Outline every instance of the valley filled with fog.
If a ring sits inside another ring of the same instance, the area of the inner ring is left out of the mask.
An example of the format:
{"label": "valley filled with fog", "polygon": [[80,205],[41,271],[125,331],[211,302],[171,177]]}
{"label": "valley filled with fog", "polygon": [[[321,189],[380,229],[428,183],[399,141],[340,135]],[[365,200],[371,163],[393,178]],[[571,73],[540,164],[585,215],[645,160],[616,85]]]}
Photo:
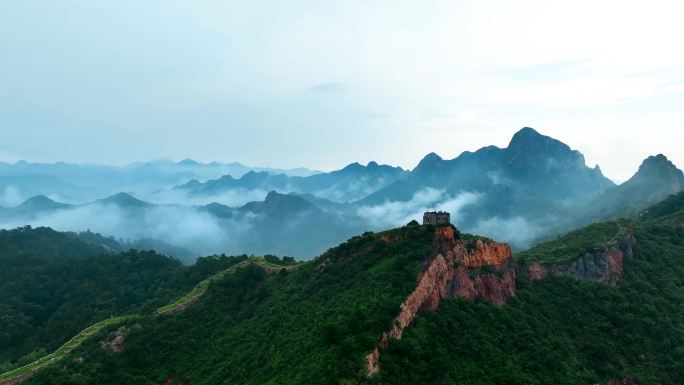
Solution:
{"label": "valley filled with fog", "polygon": [[430,210],[450,211],[453,224],[463,231],[480,234],[510,243],[517,249],[524,249],[541,240],[596,220],[626,216],[681,189],[684,184],[681,172],[663,156],[649,157],[631,180],[617,186],[597,168],[588,168],[582,155],[561,142],[525,127],[515,134],[507,148],[487,147],[447,160],[431,153],[411,170],[371,162],[365,165],[352,163],[340,170],[323,172],[303,168],[291,169],[253,168],[237,163],[201,163],[187,159],[179,162],[154,161],[122,167],[58,163],[48,164],[22,162],[0,164],[0,227],[46,226],[63,231],[98,233],[123,244],[155,249],[188,261],[199,256],[214,254],[277,254],[308,260],[359,232],[384,230],[421,219],[423,212]]}

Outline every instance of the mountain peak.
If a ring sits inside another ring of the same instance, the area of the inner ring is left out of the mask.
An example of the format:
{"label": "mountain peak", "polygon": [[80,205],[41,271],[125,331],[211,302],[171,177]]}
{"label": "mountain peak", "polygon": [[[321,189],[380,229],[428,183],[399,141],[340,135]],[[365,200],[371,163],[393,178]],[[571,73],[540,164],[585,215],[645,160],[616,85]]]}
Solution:
{"label": "mountain peak", "polygon": [[536,166],[543,165],[539,161],[550,159],[563,160],[584,165],[584,157],[578,152],[572,150],[569,146],[562,142],[553,138],[541,134],[528,126],[515,133],[508,146],[505,150],[510,164],[517,167]]}
{"label": "mountain peak", "polygon": [[63,203],[57,202],[44,195],[38,195],[30,198],[17,207],[22,210],[41,211],[52,210],[69,207],[69,205]]}
{"label": "mountain peak", "polygon": [[421,162],[424,161],[430,161],[428,162],[436,161],[440,161],[444,159],[434,152],[431,152],[424,157]]}
{"label": "mountain peak", "polygon": [[515,134],[516,135],[528,135],[528,136],[532,135],[543,136],[538,131],[533,128],[529,127],[525,126],[527,127],[524,127]]}
{"label": "mountain peak", "polygon": [[33,206],[54,205],[59,205],[59,203],[55,201],[44,195],[37,195],[27,199],[23,204],[22,202],[21,206]]}
{"label": "mountain peak", "polygon": [[432,152],[428,154],[419,162],[417,168],[423,166],[430,165],[443,161],[443,160],[444,159],[434,152]]}
{"label": "mountain peak", "polygon": [[654,156],[650,156],[643,161],[640,167],[640,171],[643,168],[660,167],[673,168],[677,168],[664,154],[658,154]]}
{"label": "mountain peak", "polygon": [[650,181],[657,180],[670,183],[677,185],[684,185],[684,173],[679,169],[663,154],[659,154],[654,156],[650,156],[643,161],[635,175],[629,181]]}
{"label": "mountain peak", "polygon": [[101,202],[109,204],[113,204],[124,207],[136,207],[149,206],[150,204],[136,198],[129,194],[124,192],[121,192],[116,194],[102,200]]}
{"label": "mountain peak", "polygon": [[525,150],[546,149],[555,150],[553,151],[564,150],[568,151],[571,149],[567,145],[553,138],[542,134],[530,127],[525,127],[515,133],[510,142],[508,148],[510,150],[521,149]]}
{"label": "mountain peak", "polygon": [[178,162],[176,163],[180,165],[196,166],[200,164],[200,163],[190,158],[186,158]]}
{"label": "mountain peak", "polygon": [[344,171],[355,170],[359,170],[364,169],[364,166],[357,162],[354,162],[349,164],[342,169]]}
{"label": "mountain peak", "polygon": [[314,206],[302,197],[292,194],[283,194],[276,191],[270,191],[267,195],[263,202],[259,202],[255,205],[249,203],[242,208],[249,207],[253,209],[256,208],[257,212],[274,214],[277,213],[284,215],[290,213],[300,212],[306,210],[314,208]]}

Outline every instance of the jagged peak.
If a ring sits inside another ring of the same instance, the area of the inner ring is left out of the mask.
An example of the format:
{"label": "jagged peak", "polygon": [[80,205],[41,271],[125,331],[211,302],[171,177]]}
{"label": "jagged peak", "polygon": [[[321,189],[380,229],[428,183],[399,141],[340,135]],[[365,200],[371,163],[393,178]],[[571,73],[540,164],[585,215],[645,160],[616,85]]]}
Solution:
{"label": "jagged peak", "polygon": [[663,154],[659,154],[654,156],[650,156],[643,161],[638,170],[630,180],[624,183],[637,183],[641,182],[652,183],[656,181],[667,183],[672,181],[679,185],[684,184],[684,173],[679,169]]}
{"label": "jagged peak", "polygon": [[247,180],[259,178],[266,178],[271,175],[273,175],[266,171],[258,171],[250,170],[239,178],[241,180]]}
{"label": "jagged peak", "polygon": [[392,169],[404,171],[401,167],[396,167],[384,164],[380,164],[375,161],[371,161],[364,165],[358,162],[354,162],[349,164],[340,170],[334,171],[331,173],[348,172],[355,172],[378,171],[386,171]]}
{"label": "jagged peak", "polygon": [[297,194],[291,193],[286,193],[288,194],[278,192],[275,190],[271,190],[266,196],[264,200],[265,203],[279,202],[284,201],[292,201],[303,202],[310,203],[305,199]]}
{"label": "jagged peak", "polygon": [[363,165],[358,162],[354,162],[349,164],[342,169],[342,171],[346,171],[358,169],[363,169],[364,167]]}
{"label": "jagged peak", "polygon": [[640,171],[654,167],[659,168],[663,167],[673,169],[678,169],[664,154],[658,154],[656,155],[647,157],[642,163],[639,168],[639,172]]}
{"label": "jagged peak", "polygon": [[284,214],[303,211],[315,208],[316,206],[312,204],[304,198],[295,194],[283,194],[274,190],[269,192],[263,202],[250,202],[241,207],[244,209],[259,212],[269,212],[273,214],[277,213]]}
{"label": "jagged peak", "polygon": [[273,190],[269,192],[268,193],[265,198],[265,201],[271,201],[277,199],[279,199],[286,196],[286,194],[282,194],[274,190]]}

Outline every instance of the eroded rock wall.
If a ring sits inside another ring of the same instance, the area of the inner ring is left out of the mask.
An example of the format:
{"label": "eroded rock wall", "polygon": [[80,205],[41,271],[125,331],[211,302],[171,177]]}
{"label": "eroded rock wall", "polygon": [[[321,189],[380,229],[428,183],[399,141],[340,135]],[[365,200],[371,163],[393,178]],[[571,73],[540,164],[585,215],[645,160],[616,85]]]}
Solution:
{"label": "eroded rock wall", "polygon": [[488,241],[466,241],[456,237],[453,227],[439,227],[436,232],[431,253],[427,256],[424,267],[417,280],[416,288],[401,305],[401,311],[395,319],[392,329],[384,333],[377,347],[367,357],[368,376],[373,376],[379,369],[380,352],[392,338],[400,339],[405,328],[409,326],[419,312],[437,309],[444,299],[454,297],[462,297],[470,300],[483,299],[500,305],[515,294],[515,282],[516,270],[509,245]]}
{"label": "eroded rock wall", "polygon": [[633,255],[633,251],[636,241],[633,235],[628,235],[615,246],[609,246],[593,252],[588,252],[580,257],[573,260],[554,263],[542,263],[534,261],[527,263],[522,270],[532,279],[541,279],[545,277],[550,273],[558,275],[563,275],[572,276],[581,279],[593,281],[612,285],[616,284],[621,278],[625,261],[631,259]]}

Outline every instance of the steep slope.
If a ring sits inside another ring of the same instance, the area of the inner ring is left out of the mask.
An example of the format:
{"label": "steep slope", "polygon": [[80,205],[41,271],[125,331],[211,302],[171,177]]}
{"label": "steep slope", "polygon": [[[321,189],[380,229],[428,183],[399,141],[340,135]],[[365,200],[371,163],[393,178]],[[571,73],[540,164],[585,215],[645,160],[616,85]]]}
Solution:
{"label": "steep slope", "polygon": [[684,173],[680,170],[662,154],[645,159],[634,176],[622,184],[609,189],[587,204],[583,211],[577,218],[572,218],[573,226],[585,224],[595,221],[611,219],[619,217],[630,217],[635,215],[639,210],[654,204],[664,199],[668,196],[684,190]]}
{"label": "steep slope", "polygon": [[14,230],[0,230],[0,315],[3,325],[11,325],[0,332],[0,372],[31,361],[56,348],[89,324],[108,318],[113,314],[125,314],[132,311],[146,312],[186,290],[207,275],[231,261],[218,259],[203,259],[192,267],[185,267],[179,261],[151,252],[129,251],[125,253],[110,254],[110,249],[93,242],[91,236],[88,241],[83,241],[78,234],[57,232],[47,228],[22,228]]}
{"label": "steep slope", "polygon": [[616,284],[622,277],[624,266],[633,256],[633,249],[636,243],[634,235],[634,223],[626,220],[611,222],[597,223],[569,233],[552,241],[537,246],[518,255],[518,260],[521,264],[521,270],[532,279],[541,279],[550,274],[571,276],[592,281],[611,284]]}
{"label": "steep slope", "polygon": [[[210,284],[205,295],[181,313],[138,321],[125,328],[123,349],[115,353],[100,344],[117,337],[114,329],[86,342],[59,366],[50,366],[25,382],[29,384],[113,383],[124,385],[146,383],[336,384],[345,383],[392,384],[627,384],[676,384],[684,374],[684,280],[684,200],[679,195],[648,211],[628,231],[634,234],[633,256],[624,260],[622,276],[613,283],[567,274],[551,274],[533,279],[526,273],[516,275],[508,248],[488,240],[454,233],[451,229],[413,225],[377,234],[369,233],[354,238],[294,271],[268,275],[259,267],[249,266]],[[539,262],[553,263],[581,259],[587,251],[600,250],[620,238],[620,229],[611,223],[586,230],[538,250]],[[375,360],[374,376],[367,378],[369,357]],[[521,272],[535,254],[531,253],[521,260]]]}
{"label": "steep slope", "polygon": [[[520,255],[515,299],[500,307],[474,304],[460,300],[445,301],[436,311],[419,314],[400,340],[392,340],[381,356],[377,382],[387,384],[611,384],[678,384],[684,376],[684,351],[678,348],[684,341],[684,201],[681,193],[644,213],[642,222],[626,221],[592,225]],[[527,268],[534,264],[544,264],[552,268],[578,262],[588,262],[587,253],[597,261],[607,257],[606,250],[623,253],[624,259],[618,279],[609,282],[598,275],[587,276],[575,269],[552,270],[542,275],[531,274]],[[622,248],[627,239],[631,252]]]}
{"label": "steep slope", "polygon": [[[615,184],[602,175],[598,167],[592,168],[588,167],[582,154],[557,140],[541,134],[527,126],[515,134],[506,148],[485,147],[473,152],[465,152],[451,160],[443,159],[434,153],[427,155],[407,177],[384,188],[358,202],[358,206],[367,207],[386,205],[390,202],[422,202],[431,194],[427,189],[440,191],[439,196],[431,201],[423,203],[427,208],[454,205],[450,201],[458,201],[458,195],[465,192],[475,194],[477,199],[466,205],[460,206],[457,221],[458,227],[469,232],[482,232],[486,235],[509,241],[519,248],[524,246],[545,233],[545,229],[571,214],[576,207],[591,200]],[[510,232],[509,227],[524,227],[526,231]]]}
{"label": "steep slope", "polygon": [[[22,382],[46,366],[58,363],[81,344],[88,339],[106,329],[126,323],[144,320],[144,315],[129,315],[109,318],[91,325],[87,327],[56,350],[28,364],[4,373],[0,372],[0,385],[13,385]],[[284,272],[297,268],[297,263],[287,259],[281,260],[274,256],[256,257],[249,257],[243,256],[236,259],[232,258],[233,265],[203,280],[193,289],[177,300],[156,310],[155,315],[167,314],[182,311],[202,297],[206,291],[209,284],[229,274],[234,273],[237,269],[250,265],[262,266],[267,273]],[[110,341],[102,343],[102,347],[107,349],[114,353],[120,353],[125,343],[125,327],[121,327],[114,334],[114,338]]]}
{"label": "steep slope", "polygon": [[[546,196],[551,200],[568,200],[579,201],[591,199],[614,184],[602,175],[600,169],[587,167],[583,155],[560,141],[541,134],[528,126],[515,133],[506,149],[492,146],[482,148],[474,152],[465,152],[456,158],[450,160],[446,160],[433,153],[426,156],[409,175],[406,180],[416,187],[423,186],[441,187],[451,191],[500,188],[512,192],[523,189],[528,194],[535,196]],[[392,186],[390,186],[365,199],[367,203],[382,202],[387,194],[391,195]]]}
{"label": "steep slope", "polygon": [[[76,381],[125,384],[160,383],[169,380],[190,382],[195,384],[236,383],[310,383],[315,378],[317,383],[336,383],[340,380],[357,378],[364,372],[362,357],[372,350],[382,332],[390,327],[399,305],[415,287],[415,279],[425,258],[430,252],[434,238],[434,227],[413,226],[378,234],[365,234],[327,252],[314,262],[302,264],[297,271],[267,276],[261,268],[248,266],[212,284],[202,298],[183,312],[141,321],[138,328],[129,328],[124,349],[118,355],[103,350],[96,339],[73,352],[73,357],[84,357],[79,364],[67,358],[62,365],[49,367],[29,379],[26,383],[72,383]],[[103,371],[96,369],[101,365],[120,369]],[[127,365],[135,360],[137,369]]]}
{"label": "steep slope", "polygon": [[409,327],[420,311],[437,309],[442,301],[449,298],[459,297],[471,300],[484,299],[500,305],[515,295],[515,268],[510,247],[505,244],[499,244],[490,240],[461,238],[452,226],[437,228],[432,252],[427,258],[414,290],[402,304],[400,313],[395,317],[392,329],[384,333],[378,345],[366,358],[368,375],[373,377],[379,370],[380,350],[386,348],[391,339],[401,339],[404,330]]}

